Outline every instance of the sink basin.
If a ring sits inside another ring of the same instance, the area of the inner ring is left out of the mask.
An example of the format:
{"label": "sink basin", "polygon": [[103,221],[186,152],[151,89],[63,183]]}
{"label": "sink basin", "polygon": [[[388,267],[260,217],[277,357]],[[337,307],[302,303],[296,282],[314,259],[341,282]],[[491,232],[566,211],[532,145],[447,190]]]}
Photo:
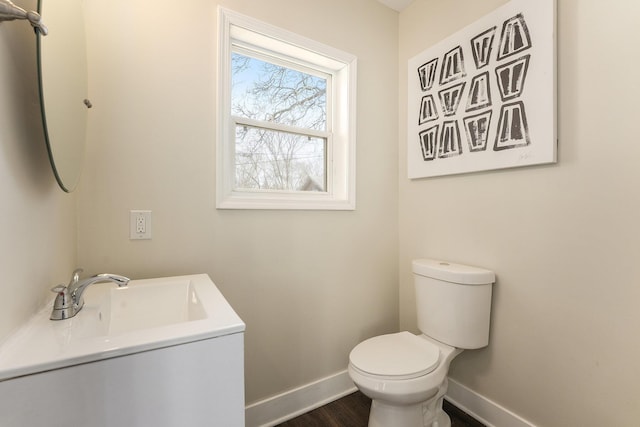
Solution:
{"label": "sink basin", "polygon": [[187,278],[160,279],[131,281],[128,287],[116,287],[109,283],[96,284],[88,288],[85,294],[85,305],[80,312],[84,314],[79,322],[72,318],[67,320],[74,322],[75,330],[70,338],[84,338],[92,336],[117,335],[143,329],[156,328],[180,323],[206,319],[207,315],[194,281]]}
{"label": "sink basin", "polygon": [[91,285],[84,293],[84,307],[74,318],[57,321],[50,321],[51,304],[43,309],[22,328],[0,345],[0,381],[17,376],[170,346],[244,331],[245,325],[229,305],[207,274],[194,275],[130,281],[127,287],[119,288],[110,282]]}
{"label": "sink basin", "polygon": [[106,303],[105,312],[108,317],[108,334],[112,335],[134,330],[159,327],[174,324],[205,319],[206,313],[194,284],[191,280],[174,280],[172,281],[154,281],[146,283],[140,283],[134,286],[119,288],[111,288]]}

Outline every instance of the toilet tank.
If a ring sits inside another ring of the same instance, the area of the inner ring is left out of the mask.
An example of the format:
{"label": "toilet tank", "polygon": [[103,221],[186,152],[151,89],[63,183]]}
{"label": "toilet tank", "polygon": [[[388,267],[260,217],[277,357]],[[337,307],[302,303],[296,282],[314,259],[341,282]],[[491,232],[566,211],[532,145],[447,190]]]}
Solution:
{"label": "toilet tank", "polygon": [[485,269],[430,259],[419,259],[412,262],[416,294],[418,326],[421,332],[430,337],[456,348],[474,349],[488,345],[490,320],[492,285],[495,280],[495,273]]}

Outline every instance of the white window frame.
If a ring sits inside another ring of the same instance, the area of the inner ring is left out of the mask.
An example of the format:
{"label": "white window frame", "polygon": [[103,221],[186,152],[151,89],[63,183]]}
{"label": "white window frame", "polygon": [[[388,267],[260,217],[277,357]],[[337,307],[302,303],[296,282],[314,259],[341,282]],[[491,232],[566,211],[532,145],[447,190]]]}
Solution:
{"label": "white window frame", "polygon": [[[357,60],[355,56],[219,6],[218,11],[218,118],[216,174],[216,204],[218,209],[288,209],[311,210],[355,210],[356,99]],[[231,54],[233,45],[246,49],[254,49],[259,53],[271,52],[303,67],[317,70],[331,76],[327,107],[326,192],[303,191],[235,190],[235,119],[231,113]]]}

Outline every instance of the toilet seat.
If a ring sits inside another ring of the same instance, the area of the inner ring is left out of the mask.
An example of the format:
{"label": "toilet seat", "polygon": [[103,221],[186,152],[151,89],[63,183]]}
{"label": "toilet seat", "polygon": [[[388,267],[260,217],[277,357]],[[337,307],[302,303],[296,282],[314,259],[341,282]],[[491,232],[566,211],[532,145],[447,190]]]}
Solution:
{"label": "toilet seat", "polygon": [[417,378],[433,371],[439,365],[440,351],[436,346],[425,339],[406,331],[399,333],[377,336],[364,341],[356,346],[349,356],[352,367],[366,375],[398,380]]}

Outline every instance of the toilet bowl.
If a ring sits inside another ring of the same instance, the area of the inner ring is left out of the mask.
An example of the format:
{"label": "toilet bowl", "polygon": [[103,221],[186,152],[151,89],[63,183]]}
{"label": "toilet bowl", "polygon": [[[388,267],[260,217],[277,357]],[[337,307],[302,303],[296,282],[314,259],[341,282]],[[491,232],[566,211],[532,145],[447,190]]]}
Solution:
{"label": "toilet bowl", "polygon": [[363,393],[372,399],[369,427],[449,427],[452,423],[442,408],[442,401],[447,389],[447,375],[451,361],[464,350],[483,347],[488,344],[489,318],[492,284],[495,279],[494,273],[487,270],[432,260],[418,260],[413,263],[420,335],[415,335],[407,331],[370,338],[357,345],[350,353],[348,371],[352,380]]}
{"label": "toilet bowl", "polygon": [[415,335],[405,331],[371,338],[359,344],[350,353],[349,374],[359,389],[373,401],[368,426],[424,426],[425,422],[434,421],[440,416],[438,427],[446,427],[450,425],[447,415],[441,411],[442,399],[446,391],[446,378],[450,362],[463,351],[439,342],[424,335]]}

